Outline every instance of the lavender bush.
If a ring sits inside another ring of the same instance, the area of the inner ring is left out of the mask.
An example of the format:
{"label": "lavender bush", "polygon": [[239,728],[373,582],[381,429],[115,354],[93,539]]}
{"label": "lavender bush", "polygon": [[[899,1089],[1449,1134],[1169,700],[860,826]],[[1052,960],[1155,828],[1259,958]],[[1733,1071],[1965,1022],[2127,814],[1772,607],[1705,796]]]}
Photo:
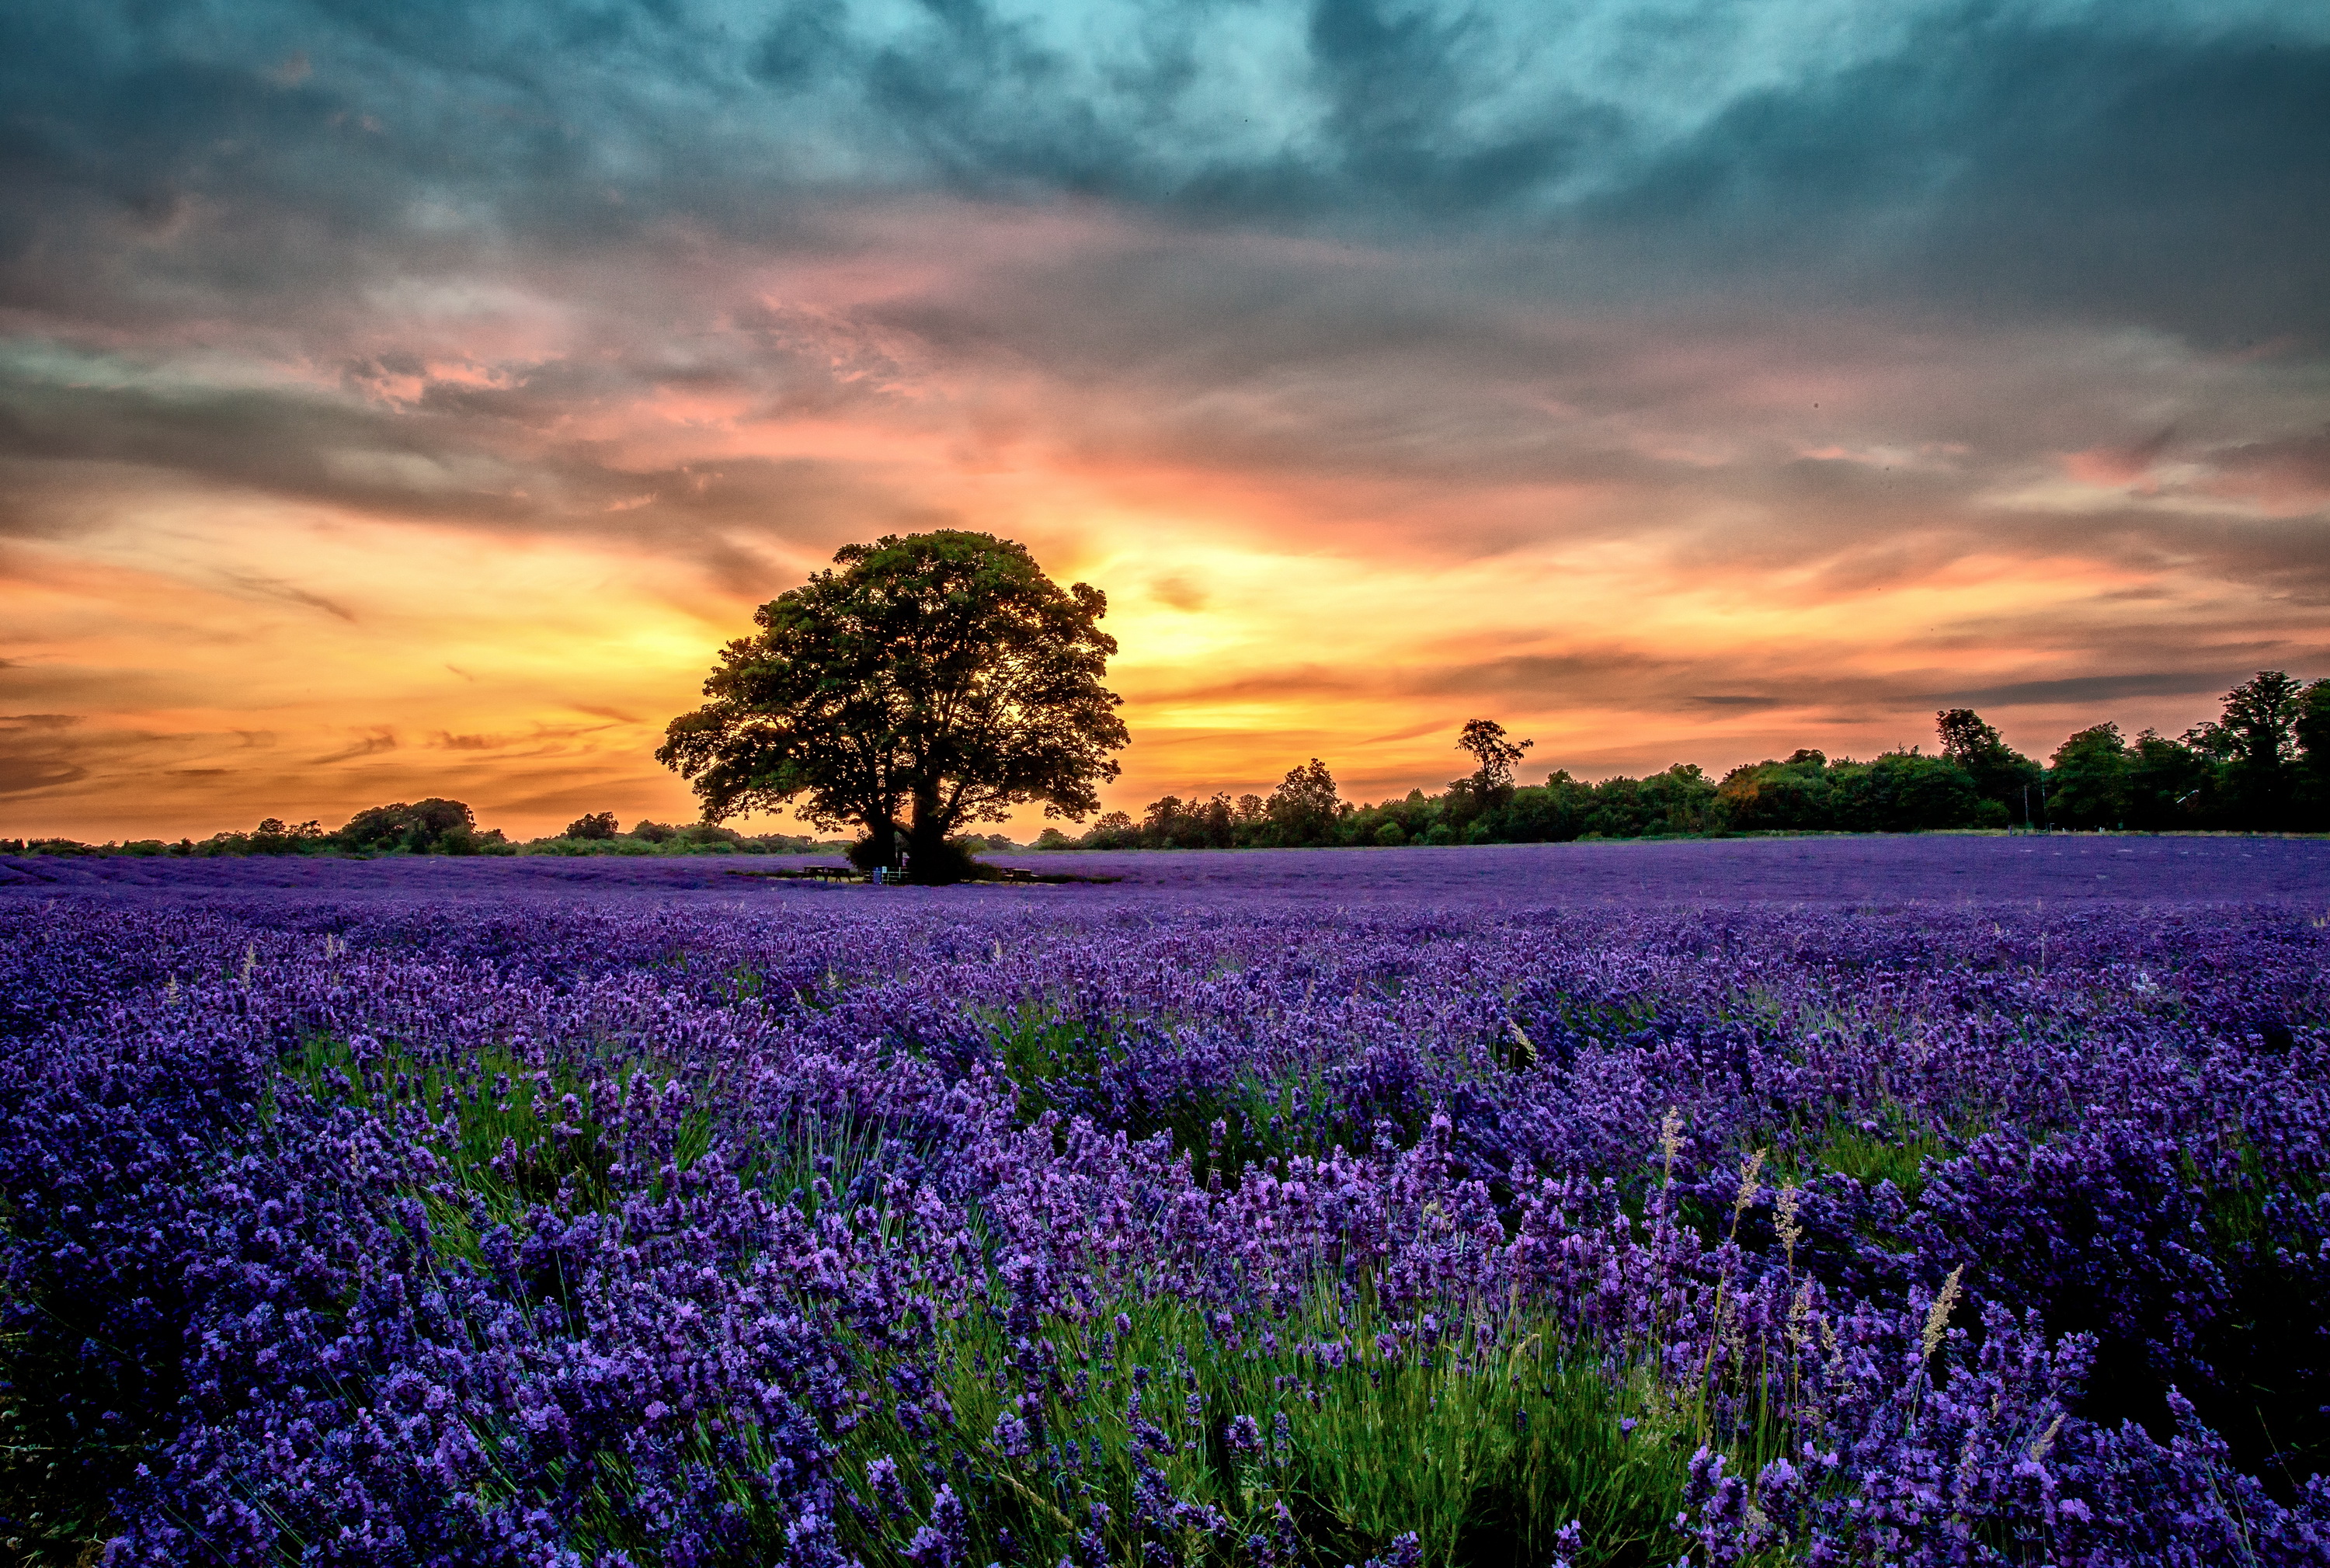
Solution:
{"label": "lavender bush", "polygon": [[128,1563],[1139,1564],[2330,1563],[2330,1223],[2324,857],[2306,843],[1885,841],[1122,858],[1113,887],[881,890],[773,885],[687,864],[0,863],[0,1511],[19,1560]]}

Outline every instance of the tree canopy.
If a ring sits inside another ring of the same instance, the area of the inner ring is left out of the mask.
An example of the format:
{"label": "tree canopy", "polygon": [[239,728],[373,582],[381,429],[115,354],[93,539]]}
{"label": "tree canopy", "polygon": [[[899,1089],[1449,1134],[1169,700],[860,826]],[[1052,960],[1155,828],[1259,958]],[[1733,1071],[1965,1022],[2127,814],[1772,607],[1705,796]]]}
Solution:
{"label": "tree canopy", "polygon": [[1535,742],[1526,740],[1512,741],[1502,725],[1492,720],[1475,718],[1464,723],[1455,748],[1473,755],[1477,764],[1472,781],[1473,792],[1485,801],[1508,794],[1513,786],[1512,768]]}
{"label": "tree canopy", "polygon": [[1116,641],[1099,629],[1106,596],[1083,582],[1064,590],[1047,577],[1024,546],[980,533],[947,530],[845,546],[829,569],[757,610],[758,634],[729,643],[706,684],[706,705],[672,720],[657,758],[688,779],[709,820],[787,805],[820,828],[861,827],[861,859],[895,866],[902,838],[917,880],[949,881],[962,870],[947,841],[969,822],[1006,820],[1013,808],[1041,800],[1047,815],[1077,820],[1098,808],[1097,787],[1120,772],[1107,753],[1129,742],[1115,695],[1100,684]]}
{"label": "tree canopy", "polygon": [[336,836],[348,849],[382,852],[471,854],[478,839],[474,815],[466,802],[431,797],[412,803],[400,802],[359,811]]}
{"label": "tree canopy", "polygon": [[2316,698],[2314,689],[2279,671],[2267,670],[2225,694],[2221,718],[2189,731],[2183,739],[2199,751],[2226,764],[2233,817],[2244,827],[2265,829],[2281,825],[2287,814],[2293,790],[2300,778],[2300,727]]}

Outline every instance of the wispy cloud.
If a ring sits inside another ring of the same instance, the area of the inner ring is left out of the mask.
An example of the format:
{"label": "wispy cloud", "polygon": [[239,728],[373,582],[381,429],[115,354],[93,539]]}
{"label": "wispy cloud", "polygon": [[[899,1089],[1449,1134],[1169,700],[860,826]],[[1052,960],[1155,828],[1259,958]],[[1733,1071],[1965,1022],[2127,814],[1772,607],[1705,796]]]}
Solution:
{"label": "wispy cloud", "polygon": [[381,727],[362,734],[337,750],[308,759],[310,765],[324,766],[395,751],[399,743],[392,729]]}

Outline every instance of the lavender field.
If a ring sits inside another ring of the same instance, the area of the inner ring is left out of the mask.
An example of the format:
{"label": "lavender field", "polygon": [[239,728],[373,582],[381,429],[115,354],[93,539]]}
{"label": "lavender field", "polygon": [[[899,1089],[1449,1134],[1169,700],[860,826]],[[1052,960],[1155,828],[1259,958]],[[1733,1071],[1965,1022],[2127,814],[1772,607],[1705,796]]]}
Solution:
{"label": "lavender field", "polygon": [[0,1533],[19,1562],[191,1563],[1091,1565],[2330,1563],[2330,843],[2256,839],[1938,836],[1335,852],[1050,855],[1024,863],[1114,883],[887,890],[771,883],[761,860],[0,860]]}

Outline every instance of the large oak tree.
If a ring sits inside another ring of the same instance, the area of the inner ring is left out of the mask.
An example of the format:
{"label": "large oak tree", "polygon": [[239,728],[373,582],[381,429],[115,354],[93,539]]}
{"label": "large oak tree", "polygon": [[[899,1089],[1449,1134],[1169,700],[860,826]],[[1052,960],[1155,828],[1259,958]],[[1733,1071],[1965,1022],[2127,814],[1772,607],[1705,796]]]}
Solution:
{"label": "large oak tree", "polygon": [[1015,807],[1042,800],[1047,815],[1078,819],[1098,806],[1096,787],[1120,772],[1107,753],[1128,743],[1117,697],[1100,684],[1116,641],[1098,629],[1106,596],[1084,582],[1064,590],[1047,577],[1024,546],[983,534],[947,530],[845,546],[834,565],[757,610],[758,634],[729,643],[704,687],[708,704],[671,722],[657,758],[689,779],[710,821],[788,804],[820,828],[862,827],[865,862],[895,865],[902,838],[916,880],[952,880],[962,868],[946,841],[970,822],[1003,820]]}

